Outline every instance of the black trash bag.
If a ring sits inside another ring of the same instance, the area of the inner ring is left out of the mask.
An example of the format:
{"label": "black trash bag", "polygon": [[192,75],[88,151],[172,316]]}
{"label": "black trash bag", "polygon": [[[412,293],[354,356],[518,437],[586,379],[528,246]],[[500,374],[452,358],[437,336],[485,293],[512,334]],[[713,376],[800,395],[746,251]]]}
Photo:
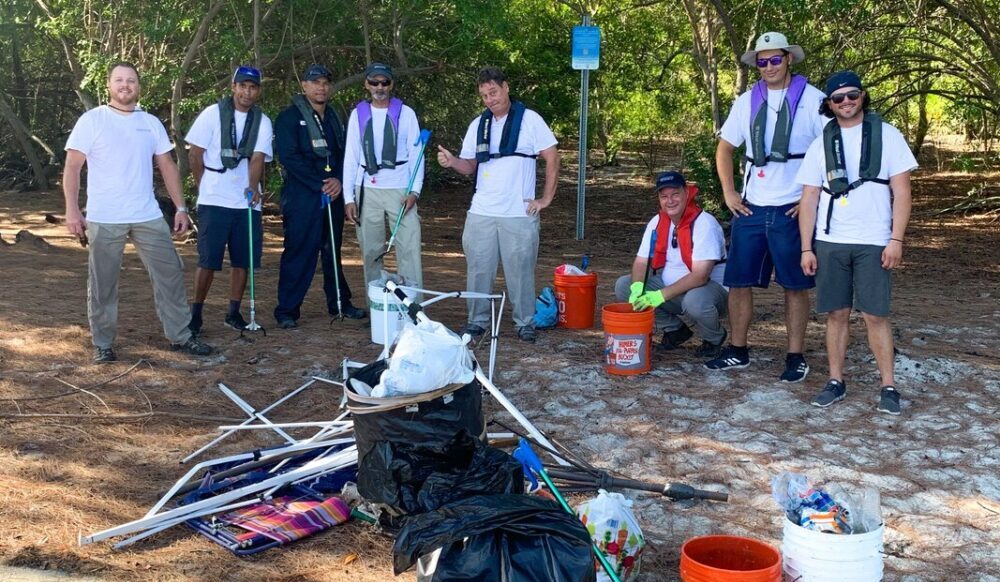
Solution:
{"label": "black trash bag", "polygon": [[398,575],[412,566],[418,558],[439,548],[443,548],[432,578],[433,582],[595,582],[596,574],[590,534],[578,518],[567,513],[556,502],[536,497],[515,494],[477,496],[453,503],[431,512],[408,517],[394,544],[394,573]]}
{"label": "black trash bag", "polygon": [[[355,436],[358,449],[358,491],[367,500],[388,505],[401,513],[424,511],[417,499],[425,480],[436,472],[460,472],[467,469],[486,431],[482,409],[482,385],[475,381],[444,396],[386,411],[353,414]],[[360,369],[350,376],[372,386],[376,385],[387,364],[382,359]],[[352,410],[364,405],[351,403]],[[382,399],[390,405],[393,398]]]}
{"label": "black trash bag", "polygon": [[453,502],[477,495],[494,494],[520,494],[524,492],[524,479],[522,464],[504,451],[487,446],[474,439],[470,443],[476,448],[465,467],[434,472],[425,479],[417,493],[417,510],[412,513],[432,511]]}

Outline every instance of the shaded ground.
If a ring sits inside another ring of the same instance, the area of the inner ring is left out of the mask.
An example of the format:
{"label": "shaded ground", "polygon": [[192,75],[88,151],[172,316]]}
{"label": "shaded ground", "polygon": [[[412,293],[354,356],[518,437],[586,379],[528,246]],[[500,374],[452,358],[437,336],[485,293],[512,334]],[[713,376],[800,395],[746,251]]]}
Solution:
{"label": "shaded ground", "polygon": [[[642,581],[676,580],[679,546],[690,536],[712,533],[748,535],[780,544],[781,516],[769,498],[769,479],[781,470],[801,470],[818,480],[879,487],[885,511],[887,580],[996,580],[1000,567],[1000,377],[997,334],[1000,329],[1000,267],[994,255],[999,233],[996,222],[974,217],[935,218],[930,212],[958,199],[983,176],[937,174],[916,180],[917,213],[907,238],[906,263],[895,281],[894,315],[904,416],[892,418],[876,414],[877,375],[858,320],[852,326],[847,400],[825,412],[807,405],[826,378],[822,320],[813,317],[807,334],[812,374],[803,385],[776,382],[784,358],[781,293],[774,289],[757,295],[757,319],[751,334],[755,364],[736,374],[708,373],[693,356],[693,348],[654,356],[654,372],[641,377],[610,377],[601,370],[602,331],[544,331],[534,346],[518,342],[507,319],[498,356],[497,385],[536,423],[595,463],[644,480],[684,482],[732,492],[734,504],[679,504],[641,495],[635,509],[650,541]],[[261,407],[314,375],[337,377],[341,359],[371,360],[378,353],[363,322],[328,322],[318,284],[306,299],[300,330],[276,330],[272,318],[281,241],[280,220],[268,217],[264,265],[258,277],[261,319],[269,335],[243,339],[222,325],[227,277],[218,279],[206,307],[205,339],[219,348],[218,356],[195,360],[168,351],[153,310],[150,285],[134,252],[128,252],[122,274],[118,364],[93,366],[86,319],[86,251],[43,215],[63,212],[60,193],[0,193],[0,233],[8,244],[22,228],[44,239],[0,246],[0,517],[0,565],[55,569],[110,580],[353,580],[390,580],[391,541],[355,522],[258,558],[239,559],[184,529],[175,528],[124,552],[112,552],[106,543],[77,548],[76,537],[139,517],[181,473],[176,461],[208,440],[217,425],[243,416],[214,386],[221,381]],[[643,178],[598,173],[589,191],[587,240],[574,241],[575,184],[563,182],[555,204],[544,212],[538,283],[550,284],[552,268],[588,253],[600,278],[598,303],[610,303],[613,280],[627,269],[653,204]],[[465,282],[460,233],[469,198],[465,187],[427,194],[422,202],[426,287],[454,291]],[[271,420],[333,418],[340,395],[329,387],[315,386]],[[347,273],[360,305],[363,294],[357,248],[352,235],[345,247]],[[432,307],[431,315],[457,329],[465,316],[462,302],[444,302]],[[135,415],[102,422],[74,416],[13,417],[18,414],[108,415]],[[262,444],[245,436],[217,450],[235,452]],[[181,246],[190,280],[196,260],[194,244]],[[89,389],[95,396],[80,393],[63,382]],[[491,402],[490,412],[509,422]]]}

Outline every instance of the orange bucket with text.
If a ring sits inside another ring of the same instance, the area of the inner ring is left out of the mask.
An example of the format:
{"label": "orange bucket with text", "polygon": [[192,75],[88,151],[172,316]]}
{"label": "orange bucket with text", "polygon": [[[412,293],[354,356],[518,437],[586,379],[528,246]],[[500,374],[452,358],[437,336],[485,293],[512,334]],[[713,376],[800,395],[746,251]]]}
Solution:
{"label": "orange bucket with text", "polygon": [[651,338],[654,326],[654,309],[635,312],[630,303],[612,303],[604,306],[602,310],[602,322],[605,334],[604,367],[607,373],[619,375],[633,375],[648,372],[651,367]]}
{"label": "orange bucket with text", "polygon": [[712,535],[692,538],[684,543],[681,550],[680,573],[682,582],[782,582],[781,553],[769,544],[749,538],[724,535]]}
{"label": "orange bucket with text", "polygon": [[558,327],[572,329],[588,329],[593,327],[595,318],[597,273],[587,273],[583,275],[570,275],[555,273],[553,290],[557,301],[558,313]]}

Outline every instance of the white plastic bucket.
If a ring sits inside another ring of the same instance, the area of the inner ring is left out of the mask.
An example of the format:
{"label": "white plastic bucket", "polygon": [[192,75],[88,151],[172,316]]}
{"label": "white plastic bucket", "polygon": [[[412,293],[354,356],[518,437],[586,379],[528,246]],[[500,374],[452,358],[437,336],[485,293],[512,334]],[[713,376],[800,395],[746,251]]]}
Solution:
{"label": "white plastic bucket", "polygon": [[799,582],[877,582],[883,579],[883,541],[884,525],[870,532],[859,534],[844,535],[819,532],[804,528],[784,518],[782,550],[784,571],[788,580]]}
{"label": "white plastic bucket", "polygon": [[[380,344],[392,343],[402,328],[406,315],[406,308],[395,295],[386,291],[380,282],[370,282],[368,288],[368,305],[370,313],[371,331],[371,338],[373,343]],[[388,318],[388,340],[386,340],[386,322]]]}

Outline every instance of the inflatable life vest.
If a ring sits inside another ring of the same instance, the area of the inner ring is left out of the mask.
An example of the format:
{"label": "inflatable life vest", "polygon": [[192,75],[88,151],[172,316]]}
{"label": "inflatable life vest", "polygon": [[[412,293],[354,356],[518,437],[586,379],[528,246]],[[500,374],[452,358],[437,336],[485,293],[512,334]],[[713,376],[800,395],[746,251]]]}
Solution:
{"label": "inflatable life vest", "polygon": [[792,127],[799,102],[808,84],[805,77],[796,74],[792,76],[782,104],[778,111],[770,152],[765,154],[764,138],[766,129],[768,110],[767,102],[768,88],[763,78],[755,83],[751,91],[750,133],[753,156],[746,156],[746,160],[759,168],[770,162],[785,163],[792,159],[800,159],[804,157],[804,153],[789,154],[789,144]]}
{"label": "inflatable life vest", "polygon": [[[325,158],[329,156],[331,152],[322,127],[322,121],[304,95],[298,94],[292,97],[293,103],[304,120],[313,153],[318,157]],[[332,117],[332,127],[335,139],[342,152],[345,142],[345,131],[339,116],[333,108],[327,107]]]}
{"label": "inflatable life vest", "polygon": [[829,234],[831,221],[835,200],[846,196],[867,181],[889,186],[890,180],[880,178],[882,153],[882,118],[874,112],[865,112],[862,124],[862,135],[861,156],[859,168],[859,178],[853,182],[848,181],[843,141],[840,124],[833,120],[824,127],[823,138],[826,173],[828,186],[822,188],[830,195],[826,218],[825,233]]}
{"label": "inflatable life vest", "polygon": [[488,108],[481,113],[477,134],[476,159],[479,164],[498,158],[512,156],[516,156],[535,159],[537,155],[524,154],[516,152],[521,125],[526,107],[521,101],[512,101],[508,114],[508,118],[503,128],[498,153],[490,154],[489,150],[493,115]]}
{"label": "inflatable life vest", "polygon": [[362,145],[362,151],[364,158],[364,170],[370,175],[376,175],[380,169],[393,169],[397,166],[406,163],[406,160],[399,161],[395,160],[397,153],[399,122],[403,104],[400,99],[393,97],[389,102],[386,121],[383,131],[383,140],[381,156],[382,162],[378,162],[375,151],[374,142],[374,132],[372,118],[372,108],[369,101],[363,100],[357,104],[358,124]]}
{"label": "inflatable life vest", "polygon": [[219,173],[224,173],[228,170],[236,168],[243,159],[248,159],[252,157],[259,133],[262,116],[262,109],[256,104],[251,107],[247,114],[241,139],[237,142],[236,135],[235,106],[232,97],[226,97],[217,102],[219,108],[221,147],[220,154],[223,168],[219,169],[206,166],[205,169]]}
{"label": "inflatable life vest", "polygon": [[659,220],[656,227],[656,240],[651,265],[652,269],[662,269],[666,264],[667,258],[668,244],[673,245],[675,241],[680,250],[682,259],[689,271],[693,270],[693,225],[703,210],[695,202],[695,198],[698,192],[697,186],[693,184],[687,184],[687,205],[679,223],[674,229],[675,239],[668,237],[671,223],[670,217],[664,212],[659,213]]}

